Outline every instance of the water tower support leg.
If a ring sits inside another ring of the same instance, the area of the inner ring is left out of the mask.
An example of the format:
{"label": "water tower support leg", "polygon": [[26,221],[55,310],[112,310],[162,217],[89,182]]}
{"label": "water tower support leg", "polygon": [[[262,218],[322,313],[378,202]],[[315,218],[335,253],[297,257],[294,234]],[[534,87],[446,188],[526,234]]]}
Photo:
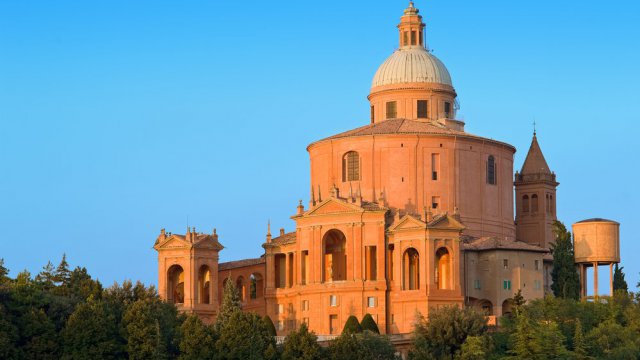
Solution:
{"label": "water tower support leg", "polygon": [[593,263],[594,271],[594,297],[597,298],[598,296],[598,263],[596,262]]}
{"label": "water tower support leg", "polygon": [[609,264],[610,270],[610,295],[612,296],[614,295],[613,280],[613,263],[611,263]]}

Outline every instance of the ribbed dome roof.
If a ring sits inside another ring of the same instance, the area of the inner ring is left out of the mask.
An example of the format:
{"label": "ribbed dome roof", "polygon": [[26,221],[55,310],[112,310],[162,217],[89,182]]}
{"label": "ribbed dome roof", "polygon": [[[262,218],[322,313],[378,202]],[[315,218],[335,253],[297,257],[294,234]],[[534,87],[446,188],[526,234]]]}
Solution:
{"label": "ribbed dome roof", "polygon": [[409,47],[403,47],[395,51],[378,69],[373,79],[372,87],[395,84],[417,82],[446,84],[453,87],[450,75],[444,64],[436,57],[429,52],[422,46],[411,46]]}

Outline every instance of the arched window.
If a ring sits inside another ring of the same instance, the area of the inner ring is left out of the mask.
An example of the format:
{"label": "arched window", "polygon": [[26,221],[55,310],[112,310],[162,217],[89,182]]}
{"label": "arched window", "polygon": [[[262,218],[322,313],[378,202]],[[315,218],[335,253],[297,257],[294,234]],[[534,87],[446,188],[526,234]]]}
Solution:
{"label": "arched window", "polygon": [[211,274],[208,266],[202,265],[200,269],[198,276],[198,286],[199,302],[202,304],[210,304],[211,294]]}
{"label": "arched window", "polygon": [[236,286],[241,303],[242,302],[246,301],[246,285],[243,277],[239,276],[236,281]]}
{"label": "arched window", "polygon": [[184,273],[183,268],[179,265],[172,265],[169,269],[167,273],[167,298],[170,303],[179,304],[184,304]]}
{"label": "arched window", "polygon": [[360,181],[360,169],[359,154],[354,151],[349,151],[343,156],[342,167],[342,178],[343,182],[350,181]]}
{"label": "arched window", "polygon": [[529,197],[528,195],[524,195],[522,198],[522,210],[524,213],[528,213],[529,211]]}
{"label": "arched window", "polygon": [[259,273],[254,273],[250,275],[250,298],[253,299],[261,298],[263,296],[264,284],[262,275]]}
{"label": "arched window", "polygon": [[419,289],[419,255],[416,249],[410,248],[404,252],[403,257],[403,290],[415,290]]}
{"label": "arched window", "polygon": [[534,193],[531,197],[531,211],[535,213],[536,212],[538,211],[538,196],[535,194]]}
{"label": "arched window", "polygon": [[324,251],[323,281],[328,282],[346,280],[346,237],[341,231],[334,229],[327,232],[323,237]]}
{"label": "arched window", "polygon": [[449,252],[446,248],[439,248],[436,253],[436,265],[435,274],[436,284],[438,289],[452,289],[451,263],[451,256]]}
{"label": "arched window", "polygon": [[494,156],[490,155],[488,158],[487,165],[487,183],[493,185],[497,184],[496,183],[496,171],[495,160]]}

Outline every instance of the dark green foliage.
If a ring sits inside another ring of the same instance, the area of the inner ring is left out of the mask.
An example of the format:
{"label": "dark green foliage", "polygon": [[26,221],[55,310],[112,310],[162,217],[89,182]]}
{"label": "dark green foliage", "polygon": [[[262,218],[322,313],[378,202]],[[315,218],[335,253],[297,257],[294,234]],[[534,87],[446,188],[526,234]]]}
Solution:
{"label": "dark green foliage", "polygon": [[206,325],[195,315],[189,315],[180,327],[181,339],[179,346],[180,353],[179,358],[181,360],[201,360],[214,359],[215,353],[215,344],[216,340],[212,327]]}
{"label": "dark green foliage", "polygon": [[363,329],[358,320],[355,316],[352,315],[348,317],[343,329],[342,334],[348,334],[361,333]]}
{"label": "dark green foliage", "polygon": [[51,290],[55,285],[55,269],[53,264],[49,260],[46,266],[45,265],[39,274],[35,277],[35,281],[47,291]]}
{"label": "dark green foliage", "polygon": [[262,319],[265,324],[265,325],[270,336],[276,336],[277,334],[276,329],[273,322],[269,316],[267,315],[265,315]]}
{"label": "dark green foliage", "polygon": [[484,360],[488,358],[489,348],[488,344],[489,338],[485,336],[468,336],[462,346],[460,351],[456,354],[455,359],[458,360]]}
{"label": "dark green foliage", "polygon": [[562,223],[558,221],[554,221],[553,227],[553,231],[555,235],[555,242],[551,247],[553,258],[552,283],[551,287],[556,297],[566,298],[578,300],[580,296],[580,290],[579,275],[576,270],[574,262],[574,252],[571,234]]}
{"label": "dark green foliage", "polygon": [[623,271],[624,267],[619,267],[619,265],[615,263],[615,269],[613,283],[613,287],[614,291],[622,291],[626,292],[628,291],[628,287],[627,283],[625,279],[625,275]]}
{"label": "dark green foliage", "polygon": [[483,314],[473,309],[469,308],[461,309],[455,306],[436,309],[432,308],[429,313],[428,319],[420,316],[416,324],[414,332],[414,346],[410,354],[410,359],[451,358],[459,351],[466,340],[468,336],[483,336],[488,329],[487,320]]}
{"label": "dark green foliage", "polygon": [[269,333],[265,324],[259,316],[253,313],[245,313],[241,311],[232,311],[225,321],[219,328],[219,338],[216,343],[216,349],[219,359],[232,360],[258,360],[276,356],[275,349],[275,339]]}
{"label": "dark green foliage", "polygon": [[129,359],[164,359],[171,358],[177,354],[178,335],[178,328],[181,324],[175,306],[160,301],[156,299],[144,299],[134,302],[125,312],[122,320],[127,340],[127,344],[126,349],[129,355]]}
{"label": "dark green foliage", "polygon": [[220,333],[222,328],[228,324],[231,317],[237,312],[241,312],[241,304],[239,295],[238,290],[234,282],[231,278],[224,279],[223,294],[223,298],[219,313],[218,313],[215,325],[215,328],[218,333]]}
{"label": "dark green foliage", "polygon": [[361,326],[363,330],[368,330],[374,333],[379,334],[380,332],[378,327],[375,321],[371,315],[367,313],[363,318],[361,322]]}
{"label": "dark green foliage", "polygon": [[392,360],[397,359],[395,355],[395,350],[392,344],[388,338],[365,330],[362,334],[344,333],[340,336],[331,342],[327,349],[327,358],[331,360],[371,359],[386,360]]}
{"label": "dark green foliage", "polygon": [[56,284],[63,287],[68,284],[71,275],[71,271],[69,269],[69,265],[66,259],[66,254],[64,254],[58,266],[55,271],[54,278]]}
{"label": "dark green foliage", "polygon": [[309,332],[305,323],[302,323],[299,329],[288,334],[285,339],[281,357],[282,360],[321,360],[322,350],[317,342],[317,338],[315,334]]}
{"label": "dark green foliage", "polygon": [[588,355],[584,338],[581,322],[578,318],[575,321],[575,326],[573,342],[573,349],[574,359],[579,360],[585,360],[589,358]]}
{"label": "dark green foliage", "polygon": [[4,259],[2,258],[0,258],[0,285],[7,283],[11,280],[10,279],[8,276],[9,271],[4,265]]}
{"label": "dark green foliage", "polygon": [[110,308],[102,301],[93,299],[88,302],[82,303],[78,305],[73,313],[69,318],[65,327],[62,332],[63,346],[63,354],[62,359],[116,359],[124,357],[124,349],[125,341],[120,337],[118,324],[114,315]]}
{"label": "dark green foliage", "polygon": [[611,319],[605,321],[589,332],[586,338],[591,350],[591,354],[597,358],[616,359],[636,359],[640,358],[640,352],[637,333],[630,327],[625,327]]}

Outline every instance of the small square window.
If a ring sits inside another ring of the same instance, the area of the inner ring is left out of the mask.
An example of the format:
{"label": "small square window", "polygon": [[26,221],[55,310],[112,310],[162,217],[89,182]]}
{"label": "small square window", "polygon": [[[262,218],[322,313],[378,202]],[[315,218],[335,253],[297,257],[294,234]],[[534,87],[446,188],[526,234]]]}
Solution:
{"label": "small square window", "polygon": [[308,311],[309,309],[309,301],[307,300],[303,300],[302,303],[302,310],[304,311]]}
{"label": "small square window", "polygon": [[337,297],[334,295],[330,295],[330,306],[335,307],[337,306]]}
{"label": "small square window", "polygon": [[503,259],[503,267],[504,269],[508,269],[509,268],[508,259]]}
{"label": "small square window", "polygon": [[474,289],[481,289],[481,285],[480,280],[476,279],[474,282]]}
{"label": "small square window", "polygon": [[438,196],[433,196],[432,199],[432,207],[433,209],[437,209],[439,205],[440,201],[440,197]]}
{"label": "small square window", "polygon": [[375,297],[368,297],[367,299],[367,303],[369,308],[374,308],[376,304],[375,303]]}
{"label": "small square window", "polygon": [[503,289],[506,290],[511,290],[511,280],[504,280],[503,283]]}

